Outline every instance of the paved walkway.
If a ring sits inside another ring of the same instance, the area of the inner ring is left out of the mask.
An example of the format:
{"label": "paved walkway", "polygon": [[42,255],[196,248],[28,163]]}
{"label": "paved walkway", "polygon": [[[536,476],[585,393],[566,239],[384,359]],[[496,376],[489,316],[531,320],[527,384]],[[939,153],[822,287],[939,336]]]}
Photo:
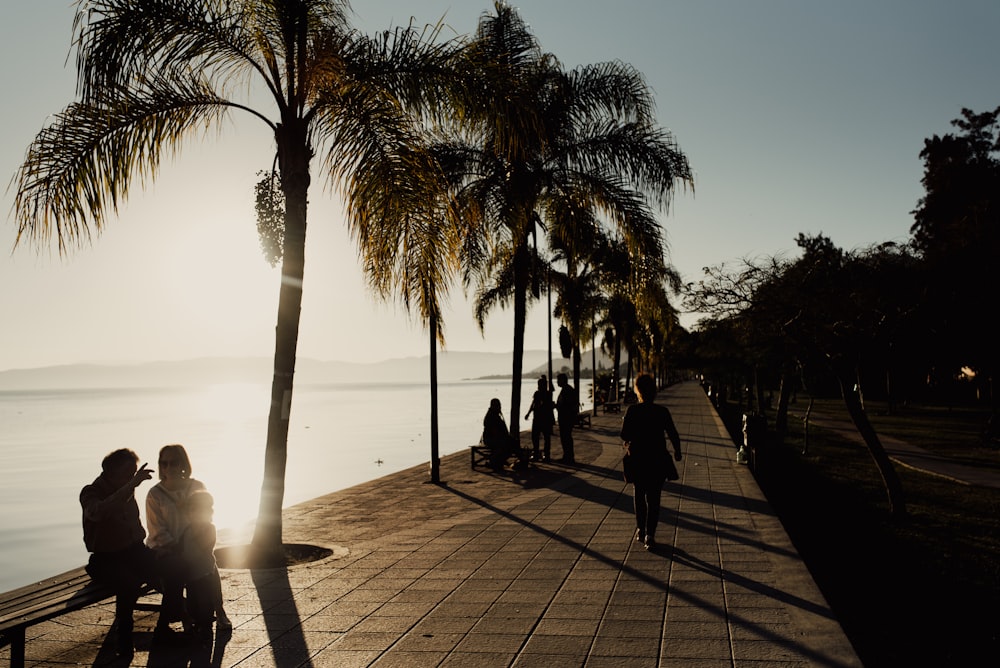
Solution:
{"label": "paved walkway", "polygon": [[[236,625],[231,637],[203,650],[151,647],[153,613],[138,613],[135,666],[349,667],[511,666],[731,668],[735,666],[861,666],[860,661],[747,468],[735,463],[735,451],[718,416],[697,384],[686,382],[663,393],[681,432],[684,454],[680,482],[667,484],[656,552],[648,552],[632,539],[631,495],[620,474],[619,416],[595,415],[592,428],[576,431],[578,467],[542,463],[521,477],[470,469],[468,452],[448,456],[442,460],[442,486],[428,484],[426,467],[417,467],[292,507],[285,512],[285,542],[324,545],[333,551],[328,559],[287,569],[223,572],[227,608]],[[109,602],[32,628],[27,645],[29,665],[126,665],[113,659],[112,606]]]}

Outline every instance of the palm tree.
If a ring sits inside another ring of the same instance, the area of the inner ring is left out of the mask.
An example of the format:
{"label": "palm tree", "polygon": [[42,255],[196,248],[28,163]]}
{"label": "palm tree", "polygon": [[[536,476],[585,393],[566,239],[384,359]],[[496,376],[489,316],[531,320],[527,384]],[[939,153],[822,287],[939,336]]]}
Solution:
{"label": "palm tree", "polygon": [[[584,210],[554,212],[551,237],[554,250],[553,260],[565,262],[566,272],[553,271],[558,295],[553,315],[561,320],[567,328],[572,342],[573,385],[579,390],[581,381],[581,342],[589,338],[591,322],[603,305],[603,298],[594,265],[594,258],[601,256],[601,249],[608,243],[591,210]],[[567,233],[565,238],[559,233]]]}
{"label": "palm tree", "polygon": [[606,296],[606,301],[601,324],[607,327],[605,341],[613,361],[612,380],[612,393],[615,401],[621,401],[619,390],[621,383],[620,371],[622,348],[632,340],[636,329],[637,315],[635,303],[636,288],[645,285],[646,281],[633,276],[633,265],[632,258],[625,244],[617,241],[609,245],[600,263],[600,281]]}
{"label": "palm tree", "polygon": [[[383,298],[399,297],[407,311],[416,310],[418,317],[428,330],[430,342],[431,455],[430,480],[435,484],[440,482],[440,465],[438,451],[437,347],[445,344],[441,297],[446,295],[448,288],[458,274],[464,235],[468,233],[449,204],[449,179],[431,146],[417,147],[399,157],[406,165],[404,181],[399,179],[401,194],[391,203],[397,209],[392,217],[396,222],[390,225],[375,221],[356,227],[354,233],[360,248],[365,272],[374,291]],[[400,178],[389,174],[382,176],[373,171],[369,174],[375,178]]]}
{"label": "palm tree", "polygon": [[533,272],[543,267],[530,243],[547,201],[573,195],[599,212],[627,238],[633,236],[628,224],[637,222],[636,207],[645,205],[643,194],[666,207],[677,181],[691,183],[692,176],[685,156],[678,149],[669,133],[655,125],[651,93],[640,74],[628,65],[616,62],[587,66],[565,72],[553,55],[545,54],[516,11],[501,1],[494,4],[495,14],[483,15],[467,52],[471,69],[466,97],[458,105],[467,134],[477,145],[477,150],[455,150],[465,161],[466,181],[457,198],[464,218],[478,220],[486,233],[480,238],[489,245],[488,259],[468,281],[478,281],[477,312],[481,327],[490,308],[514,304],[514,323],[510,430],[519,430],[520,388],[527,307],[537,294],[530,290]]}
{"label": "palm tree", "polygon": [[350,27],[346,0],[78,0],[74,24],[79,97],[37,135],[17,176],[16,216],[19,226],[18,240],[47,241],[55,234],[61,252],[101,230],[136,180],[155,177],[163,152],[172,152],[237,111],[266,124],[274,134],[277,166],[285,207],[280,291],[275,340],[274,367],[260,508],[253,541],[256,554],[268,562],[283,559],[281,518],[290,413],[302,291],[308,193],[314,156],[325,179],[338,186],[346,200],[350,227],[390,221],[395,213],[393,179],[373,178],[406,169],[405,161],[394,160],[412,140],[407,110],[429,101],[434,84],[447,80],[442,64],[449,48],[409,28],[369,38]]}

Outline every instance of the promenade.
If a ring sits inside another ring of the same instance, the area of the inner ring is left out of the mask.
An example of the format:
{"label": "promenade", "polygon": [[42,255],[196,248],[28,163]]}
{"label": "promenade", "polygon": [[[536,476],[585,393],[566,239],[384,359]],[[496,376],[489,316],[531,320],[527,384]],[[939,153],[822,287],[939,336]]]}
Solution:
{"label": "promenade", "polygon": [[[105,603],[28,629],[27,665],[310,667],[616,667],[679,666],[689,668],[832,666],[862,665],[748,469],[735,462],[735,450],[707,397],[696,383],[682,383],[659,397],[671,408],[682,439],[681,480],[666,485],[657,551],[649,552],[633,539],[631,488],[623,483],[620,468],[620,415],[594,415],[592,428],[576,430],[577,467],[539,463],[526,472],[499,474],[483,469],[470,470],[468,451],[442,458],[441,485],[431,485],[424,465],[297,505],[284,511],[284,541],[328,547],[333,553],[326,559],[285,569],[223,572],[223,589],[235,630],[209,648],[166,648],[151,644],[155,613],[137,613],[136,653],[130,664],[114,658],[113,603]],[[331,447],[359,447],[357,443],[332,443]]]}

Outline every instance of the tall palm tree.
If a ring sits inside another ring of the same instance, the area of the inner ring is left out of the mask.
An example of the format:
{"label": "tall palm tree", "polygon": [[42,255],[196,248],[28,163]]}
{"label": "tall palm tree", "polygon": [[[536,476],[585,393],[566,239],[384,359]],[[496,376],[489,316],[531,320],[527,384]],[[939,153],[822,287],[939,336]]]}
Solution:
{"label": "tall palm tree", "polygon": [[[600,248],[608,243],[590,211],[578,209],[573,216],[557,212],[552,217],[558,222],[552,225],[552,234],[555,262],[565,262],[565,273],[553,271],[558,295],[553,315],[561,320],[567,328],[572,342],[573,385],[579,390],[581,381],[581,343],[590,338],[591,322],[604,303],[593,260],[600,255]],[[560,237],[560,232],[576,233],[580,235],[569,239]]]}
{"label": "tall palm tree", "polygon": [[636,328],[637,316],[635,304],[637,289],[647,283],[634,275],[632,257],[624,243],[616,241],[609,245],[600,263],[600,281],[607,298],[601,323],[608,328],[609,335],[604,336],[613,360],[612,379],[613,396],[616,401],[621,400],[619,390],[621,383],[620,371],[622,348],[632,340]]}
{"label": "tall palm tree", "polygon": [[656,204],[667,205],[676,182],[690,183],[692,178],[686,157],[680,152],[669,133],[655,125],[652,95],[641,75],[630,66],[617,62],[586,66],[566,72],[552,55],[545,54],[515,9],[498,0],[492,14],[483,15],[467,52],[471,71],[465,99],[458,105],[469,136],[479,146],[477,151],[455,151],[465,157],[467,180],[459,198],[463,217],[481,220],[491,252],[478,277],[479,289],[477,314],[481,322],[492,306],[514,304],[514,325],[510,427],[519,430],[521,376],[527,306],[536,295],[530,290],[533,267],[541,267],[529,243],[547,200],[571,194],[587,201],[627,238],[633,235],[627,224],[641,219],[630,214],[650,196]]}
{"label": "tall palm tree", "polygon": [[433,484],[441,482],[438,449],[437,354],[438,346],[445,346],[445,335],[441,300],[460,270],[464,235],[469,234],[450,205],[450,181],[432,145],[416,147],[398,157],[406,165],[405,176],[369,172],[374,179],[397,178],[401,194],[392,201],[394,224],[385,224],[381,221],[367,221],[353,230],[360,249],[364,267],[370,285],[383,299],[399,298],[407,311],[415,311],[429,332],[430,346],[431,448],[430,479]]}
{"label": "tall palm tree", "polygon": [[409,28],[369,38],[349,26],[347,0],[77,0],[74,26],[79,97],[35,138],[17,177],[16,215],[19,226],[18,240],[46,241],[55,235],[61,252],[103,228],[135,180],[155,177],[164,151],[170,153],[237,111],[266,124],[274,134],[277,167],[285,205],[281,279],[263,485],[253,544],[262,561],[283,559],[281,518],[290,413],[302,291],[308,191],[315,157],[322,175],[345,196],[350,226],[392,220],[396,180],[372,178],[405,170],[405,161],[394,160],[412,140],[407,110],[428,102],[433,85],[446,79],[442,63],[448,48]]}

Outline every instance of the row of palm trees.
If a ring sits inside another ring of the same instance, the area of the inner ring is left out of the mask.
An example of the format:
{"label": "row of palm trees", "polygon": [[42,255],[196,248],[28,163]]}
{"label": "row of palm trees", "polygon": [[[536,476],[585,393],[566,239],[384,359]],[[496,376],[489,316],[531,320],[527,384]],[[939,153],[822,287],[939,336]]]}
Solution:
{"label": "row of palm trees", "polygon": [[554,56],[545,52],[517,12],[501,1],[482,16],[474,35],[442,41],[439,28],[403,28],[369,37],[350,27],[347,0],[78,0],[74,25],[79,97],[37,135],[17,176],[18,241],[44,243],[56,237],[60,253],[101,230],[135,180],[156,176],[161,156],[239,111],[268,125],[275,138],[275,166],[283,224],[278,239],[281,276],[264,478],[253,545],[262,562],[282,559],[281,510],[303,279],[308,193],[314,168],[346,199],[347,223],[372,289],[381,297],[400,300],[431,332],[432,467],[437,466],[435,349],[446,340],[440,306],[454,284],[474,292],[480,325],[494,308],[514,306],[511,427],[518,430],[525,323],[530,303],[540,297],[542,281],[552,280],[558,295],[556,310],[575,340],[578,373],[579,346],[599,318],[614,330],[616,343],[633,341],[642,322],[648,349],[671,325],[673,312],[666,299],[663,237],[654,212],[667,206],[678,184],[693,184],[687,160],[670,135],[656,124],[652,95],[640,73],[619,61],[565,70]]}

